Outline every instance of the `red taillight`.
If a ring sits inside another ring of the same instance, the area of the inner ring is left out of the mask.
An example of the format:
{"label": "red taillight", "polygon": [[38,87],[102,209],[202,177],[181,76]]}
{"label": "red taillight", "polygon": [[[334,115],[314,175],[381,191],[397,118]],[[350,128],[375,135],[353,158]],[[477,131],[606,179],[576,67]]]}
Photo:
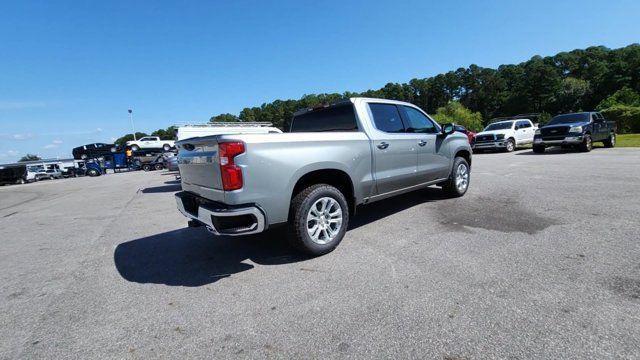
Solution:
{"label": "red taillight", "polygon": [[223,189],[226,191],[236,190],[243,187],[242,169],[234,163],[234,157],[245,152],[244,142],[224,142],[219,144],[219,148],[220,166]]}

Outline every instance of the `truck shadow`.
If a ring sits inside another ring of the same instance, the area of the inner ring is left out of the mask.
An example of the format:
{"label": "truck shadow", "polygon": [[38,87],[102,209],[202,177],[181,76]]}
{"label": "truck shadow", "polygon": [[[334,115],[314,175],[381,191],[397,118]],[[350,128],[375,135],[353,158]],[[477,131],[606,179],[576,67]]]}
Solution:
{"label": "truck shadow", "polygon": [[148,187],[141,190],[141,192],[146,194],[149,193],[159,193],[172,192],[176,192],[181,190],[181,187],[180,182],[173,183],[167,182],[164,183],[169,185],[164,185],[152,187]]}
{"label": "truck shadow", "polygon": [[[131,282],[193,287],[207,285],[241,272],[253,269],[254,265],[244,261],[249,260],[258,265],[280,265],[304,261],[310,258],[296,252],[288,245],[286,237],[286,228],[279,227],[260,234],[242,237],[217,237],[210,234],[203,228],[184,228],[129,241],[118,245],[114,252],[114,261],[116,269],[123,278]],[[437,188],[426,188],[358,208],[357,215],[351,219],[349,229],[354,229],[368,224],[395,213],[423,203],[445,199],[441,190]]]}
{"label": "truck shadow", "polygon": [[132,282],[162,284],[173,286],[182,286],[195,287],[214,283],[231,275],[252,269],[253,265],[244,261],[248,260],[261,265],[274,265],[291,263],[308,259],[292,251],[286,243],[284,231],[278,229],[256,235],[243,237],[215,237],[202,228],[183,228],[119,244],[114,251],[114,263],[120,275],[125,279]]}

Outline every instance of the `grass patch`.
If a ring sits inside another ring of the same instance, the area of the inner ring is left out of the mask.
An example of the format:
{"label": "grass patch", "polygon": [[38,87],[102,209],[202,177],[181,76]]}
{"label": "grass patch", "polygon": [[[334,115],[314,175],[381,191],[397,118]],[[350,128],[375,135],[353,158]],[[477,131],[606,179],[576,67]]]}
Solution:
{"label": "grass patch", "polygon": [[617,135],[616,143],[616,147],[640,147],[640,134],[621,134]]}

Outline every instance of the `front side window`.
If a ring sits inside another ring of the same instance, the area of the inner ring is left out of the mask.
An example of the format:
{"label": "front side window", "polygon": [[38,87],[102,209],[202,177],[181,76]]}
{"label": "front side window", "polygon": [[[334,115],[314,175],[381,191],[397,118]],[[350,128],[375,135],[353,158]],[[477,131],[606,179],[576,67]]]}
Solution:
{"label": "front side window", "polygon": [[429,119],[420,111],[412,107],[406,106],[402,106],[405,116],[407,127],[406,131],[412,133],[436,133],[437,129],[434,123]]}
{"label": "front side window", "polygon": [[403,133],[405,130],[398,108],[392,104],[370,103],[369,106],[374,122],[376,128],[381,131],[389,133]]}

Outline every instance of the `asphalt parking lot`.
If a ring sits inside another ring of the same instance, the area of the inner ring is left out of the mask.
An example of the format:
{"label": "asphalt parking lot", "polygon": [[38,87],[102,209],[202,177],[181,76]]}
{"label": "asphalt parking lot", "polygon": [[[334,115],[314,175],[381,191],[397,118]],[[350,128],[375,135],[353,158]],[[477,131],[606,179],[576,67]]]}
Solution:
{"label": "asphalt parking lot", "polygon": [[177,212],[172,194],[180,188],[172,175],[166,172],[114,174],[97,178],[79,178],[0,188],[1,265],[0,358],[186,358],[269,357],[322,358],[326,357],[479,358],[637,358],[640,353],[640,149],[595,149],[592,153],[558,152],[535,155],[529,150],[474,156],[471,187],[465,198],[444,199],[435,187],[360,208],[343,243],[329,255],[311,259],[292,254],[278,231],[248,238],[214,238],[201,228],[188,230],[185,219]]}

